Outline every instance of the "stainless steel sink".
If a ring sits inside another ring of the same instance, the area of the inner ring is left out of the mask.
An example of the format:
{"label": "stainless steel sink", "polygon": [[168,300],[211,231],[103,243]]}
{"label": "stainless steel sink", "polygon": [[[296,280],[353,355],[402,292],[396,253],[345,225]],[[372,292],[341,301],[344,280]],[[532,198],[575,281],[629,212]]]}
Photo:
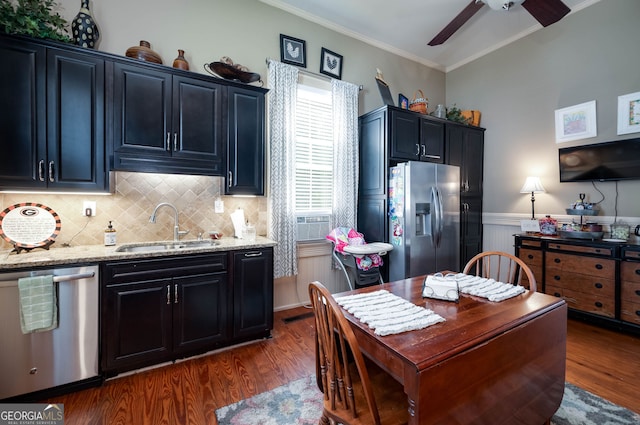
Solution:
{"label": "stainless steel sink", "polygon": [[171,242],[151,244],[131,244],[123,245],[117,248],[115,252],[151,252],[175,250],[179,250],[203,248],[208,248],[218,246],[220,242],[212,241],[185,241],[183,242]]}

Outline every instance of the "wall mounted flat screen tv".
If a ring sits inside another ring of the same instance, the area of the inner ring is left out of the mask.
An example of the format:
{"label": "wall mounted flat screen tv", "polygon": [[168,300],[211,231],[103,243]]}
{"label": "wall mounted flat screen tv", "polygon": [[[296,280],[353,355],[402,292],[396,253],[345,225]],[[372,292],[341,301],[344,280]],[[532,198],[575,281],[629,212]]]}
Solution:
{"label": "wall mounted flat screen tv", "polygon": [[640,138],[565,148],[559,148],[559,160],[560,182],[599,181],[606,181],[636,179],[640,179]]}

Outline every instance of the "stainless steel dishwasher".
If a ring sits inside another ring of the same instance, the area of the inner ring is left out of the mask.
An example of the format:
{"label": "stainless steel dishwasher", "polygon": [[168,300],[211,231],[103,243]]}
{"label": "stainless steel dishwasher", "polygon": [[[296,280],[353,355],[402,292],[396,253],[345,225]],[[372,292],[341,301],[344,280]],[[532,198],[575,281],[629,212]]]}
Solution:
{"label": "stainless steel dishwasher", "polygon": [[[99,376],[98,315],[99,308],[98,299],[99,288],[98,279],[98,265],[20,272],[0,273],[0,400],[78,382]],[[18,278],[34,276],[53,275],[57,292],[58,312],[58,327],[53,330],[23,334],[21,329],[20,320]]]}

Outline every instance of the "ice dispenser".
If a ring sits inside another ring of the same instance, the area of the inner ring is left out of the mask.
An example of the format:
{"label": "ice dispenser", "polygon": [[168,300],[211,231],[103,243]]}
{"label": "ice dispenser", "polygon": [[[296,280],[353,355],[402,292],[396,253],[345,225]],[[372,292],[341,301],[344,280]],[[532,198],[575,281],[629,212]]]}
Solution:
{"label": "ice dispenser", "polygon": [[415,220],[416,236],[429,235],[431,234],[430,230],[431,230],[430,222],[431,218],[430,215],[431,203],[416,203],[415,208]]}

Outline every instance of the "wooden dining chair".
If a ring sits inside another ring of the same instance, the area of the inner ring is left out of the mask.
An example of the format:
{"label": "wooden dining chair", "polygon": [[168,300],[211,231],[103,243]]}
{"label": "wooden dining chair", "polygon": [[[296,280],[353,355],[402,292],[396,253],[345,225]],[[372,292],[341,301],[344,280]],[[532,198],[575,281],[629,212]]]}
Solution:
{"label": "wooden dining chair", "polygon": [[319,374],[318,385],[324,395],[323,412],[318,425],[340,424],[347,425],[399,425],[408,423],[408,400],[401,384],[387,373],[363,357],[354,333],[342,310],[325,286],[318,282],[309,283],[309,294],[315,318],[316,338],[316,369]]}
{"label": "wooden dining chair", "polygon": [[464,274],[474,274],[481,277],[490,278],[506,283],[521,285],[533,292],[537,291],[537,285],[534,274],[524,261],[513,255],[505,252],[495,251],[486,251],[478,254],[468,261],[463,270]]}

